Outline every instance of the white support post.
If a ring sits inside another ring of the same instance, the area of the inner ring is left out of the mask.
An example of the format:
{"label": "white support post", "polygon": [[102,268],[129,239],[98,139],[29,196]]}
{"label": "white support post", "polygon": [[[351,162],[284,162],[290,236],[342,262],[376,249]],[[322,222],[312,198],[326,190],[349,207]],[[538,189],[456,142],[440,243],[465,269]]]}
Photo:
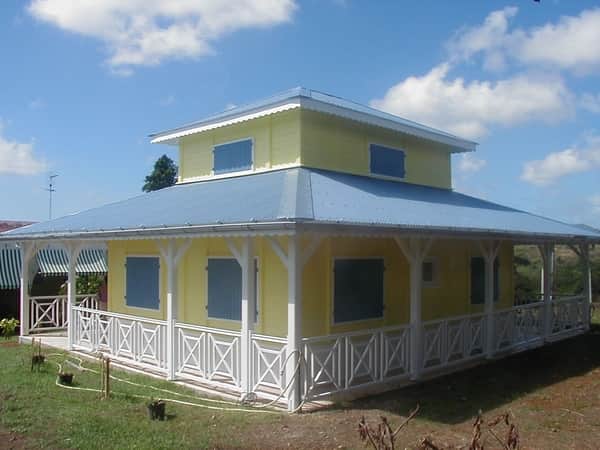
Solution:
{"label": "white support post", "polygon": [[241,316],[241,377],[242,393],[248,393],[252,392],[252,378],[251,341],[254,321],[255,301],[255,296],[256,290],[254,285],[255,281],[254,248],[252,237],[246,237],[243,242],[241,251],[242,285]]}
{"label": "white support post", "polygon": [[539,246],[540,253],[542,257],[543,269],[542,276],[543,274],[542,283],[543,288],[542,290],[544,306],[544,315],[543,319],[544,323],[543,331],[545,341],[552,334],[552,320],[553,316],[552,309],[552,291],[554,267],[554,246],[550,242]]}
{"label": "white support post", "polygon": [[288,253],[287,257],[288,281],[288,338],[287,347],[288,363],[286,369],[286,382],[290,382],[294,377],[295,380],[288,394],[288,410],[293,411],[297,409],[300,403],[300,377],[295,373],[299,365],[302,320],[301,295],[302,282],[301,277],[303,265],[300,245],[298,235],[288,237]]}
{"label": "white support post", "polygon": [[422,268],[423,262],[428,253],[433,241],[429,238],[427,239],[412,237],[406,241],[399,237],[395,237],[395,241],[408,261],[410,269],[410,327],[411,331],[410,344],[410,370],[411,380],[419,380],[423,366],[423,349],[424,345],[423,338],[422,311]]}
{"label": "white support post", "polygon": [[68,346],[69,350],[73,350],[74,340],[74,336],[75,318],[73,312],[73,306],[75,306],[76,300],[76,287],[77,275],[76,270],[78,258],[82,249],[82,244],[79,242],[65,242],[64,244],[68,257],[67,297],[68,323],[67,331],[68,341]]}
{"label": "white support post", "polygon": [[311,257],[318,250],[324,236],[320,235],[312,236],[308,246],[303,250],[300,244],[300,236],[296,234],[288,237],[288,245],[287,254],[276,238],[272,237],[266,238],[273,250],[287,270],[288,276],[288,334],[286,362],[286,383],[291,383],[288,393],[288,411],[292,412],[297,410],[301,403],[301,386],[300,367],[302,330],[302,275],[304,267]]}
{"label": "white support post", "polygon": [[481,250],[485,263],[485,297],[484,312],[486,319],[486,343],[485,348],[486,358],[493,359],[495,343],[495,329],[494,306],[494,265],[499,249],[499,241],[493,241],[485,242],[480,241]]}
{"label": "white support post", "polygon": [[254,314],[256,310],[255,306],[256,302],[255,296],[256,292],[255,282],[254,245],[254,238],[249,236],[244,238],[240,248],[236,245],[235,241],[227,238],[226,242],[231,252],[241,266],[242,274],[241,324],[240,340],[241,348],[241,356],[240,379],[242,391],[242,398],[253,391],[252,380],[252,335],[255,319]]}
{"label": "white support post", "polygon": [[18,245],[21,253],[21,262],[22,260],[20,283],[20,336],[25,336],[29,334],[30,318],[30,310],[29,289],[30,277],[29,268],[31,260],[35,254],[36,248],[35,244],[32,242],[23,242]]}
{"label": "white support post", "polygon": [[191,240],[186,240],[179,245],[175,239],[170,239],[165,243],[157,243],[161,255],[166,264],[167,276],[167,334],[166,338],[167,344],[167,353],[166,357],[167,369],[167,379],[172,380],[176,379],[177,357],[177,352],[176,323],[178,315],[177,276],[179,263],[187,250],[191,244]]}

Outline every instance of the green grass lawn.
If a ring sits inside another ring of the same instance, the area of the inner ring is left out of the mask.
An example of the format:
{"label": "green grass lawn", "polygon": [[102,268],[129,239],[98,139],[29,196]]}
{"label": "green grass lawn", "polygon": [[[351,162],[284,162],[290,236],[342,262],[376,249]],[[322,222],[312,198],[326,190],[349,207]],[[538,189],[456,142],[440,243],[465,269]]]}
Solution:
{"label": "green grass lawn", "polygon": [[[249,412],[227,412],[167,403],[168,421],[152,421],[148,418],[146,405],[148,401],[134,396],[141,395],[157,398],[174,398],[214,407],[232,408],[232,406],[180,397],[118,382],[112,381],[113,398],[100,401],[100,393],[63,389],[55,385],[57,367],[52,361],[62,362],[67,355],[49,356],[41,371],[31,371],[31,346],[22,345],[14,346],[0,342],[0,427],[26,436],[29,444],[34,447],[53,448],[121,449],[132,448],[154,449],[169,448],[242,447],[244,442],[244,430],[251,429],[253,425],[267,421],[276,421],[281,414],[264,414]],[[195,393],[173,384],[144,376],[114,371],[114,375],[140,383],[191,395]],[[89,388],[100,388],[100,375],[68,369],[75,374],[74,385]],[[99,370],[99,365],[84,361],[84,366]],[[54,353],[54,349],[44,349],[44,353]]]}
{"label": "green grass lawn", "polygon": [[[152,421],[147,417],[146,401],[132,395],[170,397],[149,389],[113,382],[112,390],[126,395],[114,395],[110,400],[100,400],[98,393],[61,389],[55,385],[56,367],[49,361],[39,373],[30,371],[31,346],[0,343],[0,448],[160,449],[165,448],[274,448],[315,449],[365,448],[358,438],[357,425],[362,415],[373,425],[384,415],[393,424],[399,424],[418,402],[421,407],[418,416],[403,430],[396,448],[414,448],[423,437],[430,435],[437,444],[466,445],[471,437],[473,418],[480,409],[488,420],[507,411],[513,414],[521,435],[523,449],[597,449],[600,441],[600,307],[595,311],[593,329],[587,334],[429,381],[360,400],[338,404],[330,409],[308,414],[297,414],[220,411],[167,403],[168,421]],[[114,371],[117,375],[137,382],[186,394],[194,393],[174,384],[144,376]],[[97,388],[101,384],[99,375],[74,371],[76,384],[81,387]],[[500,448],[494,441],[487,441],[486,450]],[[209,406],[220,406],[197,398],[196,402]],[[98,365],[87,362],[85,366],[98,370]],[[61,361],[64,355],[48,359]],[[45,348],[45,353],[55,352]]]}

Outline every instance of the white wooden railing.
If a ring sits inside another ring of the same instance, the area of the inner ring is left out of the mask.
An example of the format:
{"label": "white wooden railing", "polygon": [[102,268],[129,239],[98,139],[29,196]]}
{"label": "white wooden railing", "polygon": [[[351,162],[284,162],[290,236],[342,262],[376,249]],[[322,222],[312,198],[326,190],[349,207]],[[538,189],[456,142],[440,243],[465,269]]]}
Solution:
{"label": "white wooden railing", "polygon": [[423,325],[423,368],[425,372],[476,358],[483,354],[485,342],[485,315],[481,314],[462,316],[426,322]]}
{"label": "white wooden railing", "polygon": [[74,348],[92,352],[100,351],[109,354],[112,358],[126,362],[132,362],[162,372],[166,371],[167,346],[166,341],[166,321],[145,318],[86,308],[78,306],[73,308],[73,315],[75,322],[73,329],[73,342]]}
{"label": "white wooden railing", "polygon": [[333,393],[365,386],[388,380],[397,379],[408,376],[409,354],[409,326],[401,326],[318,337],[304,338],[302,342],[302,351],[305,364],[303,393],[305,398],[313,399],[329,395]]}
{"label": "white wooden railing", "polygon": [[[65,330],[68,326],[68,299],[66,295],[60,295],[58,296],[33,296],[29,297],[30,307],[30,323],[29,330],[32,332]],[[76,295],[76,305],[88,308],[98,309],[98,296],[93,294]]]}
{"label": "white wooden railing", "polygon": [[181,323],[176,323],[177,348],[176,373],[177,377],[196,379],[218,385],[240,389],[240,333],[236,331],[231,331]]}
{"label": "white wooden railing", "polygon": [[[73,309],[74,324],[73,336],[74,348],[91,352],[103,351],[115,359],[140,365],[167,374],[167,351],[174,351],[175,375],[180,379],[190,379],[241,392],[241,332],[175,322],[174,349],[167,349],[167,322],[98,310],[77,305]],[[310,400],[377,384],[407,380],[411,372],[410,361],[411,330],[409,325],[396,326],[302,339],[299,379],[303,398]],[[541,302],[526,304],[494,312],[493,353],[501,355],[541,345],[546,341],[559,340],[586,330],[586,304],[584,296],[571,296],[552,301],[549,306]],[[446,369],[484,357],[487,337],[485,313],[424,322],[422,326],[421,369],[424,374]],[[249,365],[251,388],[254,392],[267,398],[285,398],[287,384],[285,367],[287,363],[286,338],[251,333]],[[545,327],[546,316],[551,324]]]}
{"label": "white wooden railing", "polygon": [[[287,383],[285,377],[285,364],[290,362],[286,360],[287,355],[286,350],[287,339],[278,337],[268,336],[252,333],[251,338],[251,380],[253,392],[276,395],[282,394],[288,394],[285,390]],[[287,395],[283,395],[282,398],[287,398]]]}

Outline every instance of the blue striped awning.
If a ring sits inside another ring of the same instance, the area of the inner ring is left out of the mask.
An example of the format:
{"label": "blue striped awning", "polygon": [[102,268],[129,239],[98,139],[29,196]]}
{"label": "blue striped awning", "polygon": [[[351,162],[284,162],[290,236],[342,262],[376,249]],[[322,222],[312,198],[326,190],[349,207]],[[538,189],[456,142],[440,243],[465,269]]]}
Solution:
{"label": "blue striped awning", "polygon": [[0,250],[0,289],[16,289],[20,287],[21,264],[22,264],[20,251],[16,248],[4,248]]}
{"label": "blue striped awning", "polygon": [[[20,252],[18,248],[12,248],[6,247],[0,249],[0,289],[18,289],[20,285],[21,264],[22,264]],[[37,268],[36,272],[46,276],[57,275],[66,275],[68,271],[68,260],[67,255],[62,249],[56,248],[45,248],[38,251],[36,258]],[[103,274],[107,273],[107,255],[105,250],[101,249],[83,249],[78,260],[76,270],[78,274]]]}
{"label": "blue striped awning", "polygon": [[[68,271],[68,257],[64,250],[59,248],[40,249],[37,254],[37,260],[39,271],[42,275],[65,275]],[[101,274],[107,272],[106,251],[101,249],[84,249],[80,254],[76,268],[77,274]]]}

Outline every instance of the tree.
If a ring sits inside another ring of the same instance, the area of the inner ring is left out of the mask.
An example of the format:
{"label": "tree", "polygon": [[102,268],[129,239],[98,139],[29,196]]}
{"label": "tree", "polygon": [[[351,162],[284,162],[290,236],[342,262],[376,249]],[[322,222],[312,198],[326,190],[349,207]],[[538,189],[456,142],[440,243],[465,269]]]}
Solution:
{"label": "tree", "polygon": [[148,192],[157,190],[174,185],[177,180],[177,165],[167,155],[163,155],[155,162],[153,170],[145,179],[145,183],[142,188],[143,192]]}

